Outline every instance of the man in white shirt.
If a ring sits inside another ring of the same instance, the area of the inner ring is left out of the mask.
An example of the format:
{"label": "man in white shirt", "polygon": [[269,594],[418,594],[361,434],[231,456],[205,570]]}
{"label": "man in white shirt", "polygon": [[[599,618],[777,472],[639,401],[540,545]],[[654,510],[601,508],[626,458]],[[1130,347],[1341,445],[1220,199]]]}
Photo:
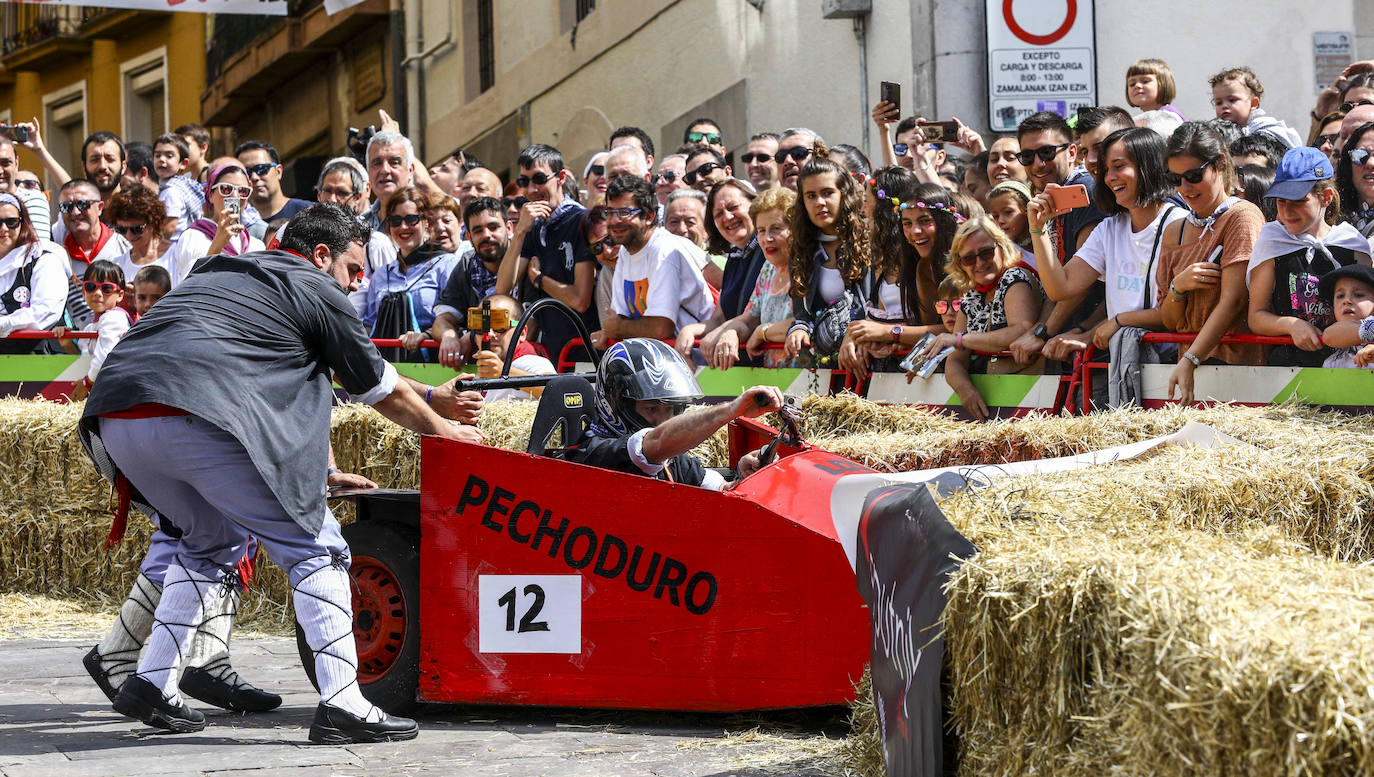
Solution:
{"label": "man in white shirt", "polygon": [[613,278],[613,316],[601,323],[607,339],[639,337],[672,340],[681,326],[708,320],[714,311],[714,302],[699,268],[701,249],[691,242],[656,226],[657,200],[653,185],[644,179],[626,175],[612,180],[606,192],[608,231],[620,248]]}

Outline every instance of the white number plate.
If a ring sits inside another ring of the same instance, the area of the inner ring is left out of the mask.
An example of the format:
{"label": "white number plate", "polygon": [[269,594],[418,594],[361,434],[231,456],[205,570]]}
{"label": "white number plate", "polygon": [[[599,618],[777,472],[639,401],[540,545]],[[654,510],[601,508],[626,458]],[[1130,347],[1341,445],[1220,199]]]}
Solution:
{"label": "white number plate", "polygon": [[581,653],[581,577],[577,575],[479,575],[479,650],[483,653]]}

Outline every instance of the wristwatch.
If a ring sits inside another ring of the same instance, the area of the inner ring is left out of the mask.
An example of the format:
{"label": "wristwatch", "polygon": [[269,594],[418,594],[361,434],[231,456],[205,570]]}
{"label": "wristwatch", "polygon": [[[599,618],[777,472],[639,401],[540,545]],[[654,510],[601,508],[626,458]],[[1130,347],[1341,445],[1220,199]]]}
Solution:
{"label": "wristwatch", "polygon": [[1050,337],[1046,324],[1041,324],[1032,333],[1036,338],[1048,341]]}
{"label": "wristwatch", "polygon": [[894,325],[891,329],[891,336],[894,344],[901,344],[901,340],[902,326],[898,325]]}
{"label": "wristwatch", "polygon": [[542,292],[543,290],[542,285],[545,275],[542,271],[537,275],[533,285]]}

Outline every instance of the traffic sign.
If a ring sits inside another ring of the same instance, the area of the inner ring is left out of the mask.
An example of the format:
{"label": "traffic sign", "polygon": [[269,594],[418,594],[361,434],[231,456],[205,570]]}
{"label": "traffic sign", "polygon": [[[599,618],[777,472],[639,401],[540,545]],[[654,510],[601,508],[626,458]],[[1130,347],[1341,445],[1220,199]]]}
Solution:
{"label": "traffic sign", "polygon": [[1047,110],[1068,118],[1080,107],[1096,106],[1095,18],[1093,0],[986,0],[989,125],[995,131],[1014,131],[1021,120],[1038,111]]}

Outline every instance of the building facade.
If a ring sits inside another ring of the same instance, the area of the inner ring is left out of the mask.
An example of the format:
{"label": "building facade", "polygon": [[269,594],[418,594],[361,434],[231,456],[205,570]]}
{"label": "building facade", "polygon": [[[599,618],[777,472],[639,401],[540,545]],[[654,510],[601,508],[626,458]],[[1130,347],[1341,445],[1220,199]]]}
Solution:
{"label": "building facade", "polygon": [[[89,133],[101,129],[113,130],[125,139],[149,141],[181,123],[199,120],[205,68],[206,16],[202,14],[149,12],[30,3],[4,3],[0,10],[0,123],[23,122],[38,118],[48,150],[73,174],[79,173],[81,144]],[[47,176],[28,151],[20,150],[20,165]],[[55,182],[47,180],[47,189],[52,190]]]}

